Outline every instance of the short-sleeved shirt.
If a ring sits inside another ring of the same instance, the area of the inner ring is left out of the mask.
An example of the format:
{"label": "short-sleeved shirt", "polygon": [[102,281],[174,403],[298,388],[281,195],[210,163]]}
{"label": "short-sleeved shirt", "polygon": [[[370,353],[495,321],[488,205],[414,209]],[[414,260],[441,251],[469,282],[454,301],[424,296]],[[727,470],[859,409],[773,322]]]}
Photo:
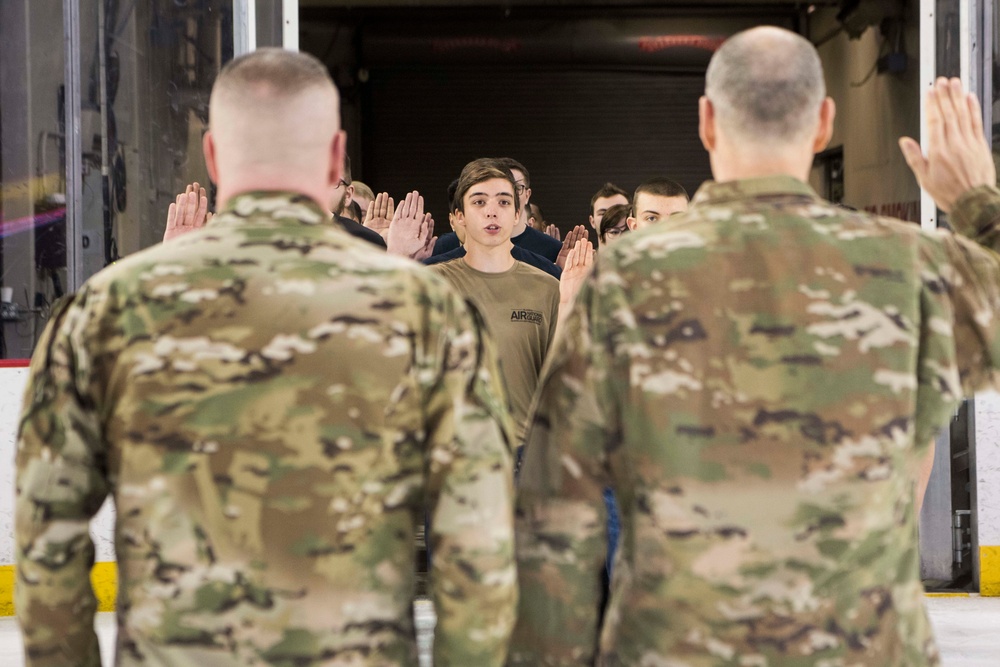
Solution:
{"label": "short-sleeved shirt", "polygon": [[[848,665],[919,667],[938,664],[938,657],[923,601],[916,536],[915,470],[963,395],[995,379],[1000,357],[1000,214],[1000,191],[983,187],[958,201],[951,221],[978,241],[833,206],[796,178],[775,177],[703,185],[687,213],[630,235],[602,251],[568,318],[542,378],[521,471],[517,513],[521,604],[509,664]],[[605,551],[602,489],[610,483],[619,499],[623,528],[603,630],[595,636]]]}
{"label": "short-sleeved shirt", "polygon": [[[557,279],[561,277],[562,271],[559,266],[545,258],[517,246],[512,246],[511,253],[514,259],[539,269]],[[426,266],[450,261],[464,257],[467,253],[463,245],[440,255],[434,255],[422,261]]]}
{"label": "short-sleeved shirt", "polygon": [[339,229],[314,201],[293,193],[269,192],[236,196],[206,227],[123,259],[90,279],[65,307],[55,310],[33,357],[18,443],[16,519],[17,605],[30,667],[100,664],[93,618],[96,603],[88,580],[94,552],[87,526],[109,492],[117,502],[115,537],[119,575],[117,665],[324,664],[416,666],[414,621],[414,526],[429,517],[428,540],[442,557],[435,560],[435,663],[501,666],[514,613],[511,427],[493,349],[461,298],[446,282],[411,261],[387,255]]}
{"label": "short-sleeved shirt", "polygon": [[529,265],[516,261],[512,267],[503,273],[486,273],[470,267],[462,257],[445,263],[431,265],[431,269],[444,277],[477,308],[484,320],[488,331],[497,347],[501,374],[506,384],[512,417],[519,432],[525,422],[543,364],[554,336],[559,306],[559,284],[556,279]]}

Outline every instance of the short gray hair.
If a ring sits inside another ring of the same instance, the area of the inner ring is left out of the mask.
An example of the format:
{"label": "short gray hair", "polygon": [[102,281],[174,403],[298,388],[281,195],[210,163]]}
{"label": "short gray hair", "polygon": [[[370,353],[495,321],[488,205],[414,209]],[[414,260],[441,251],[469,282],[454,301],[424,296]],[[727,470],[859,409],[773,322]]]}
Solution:
{"label": "short gray hair", "polygon": [[727,40],[714,55],[707,70],[705,94],[714,106],[718,122],[738,136],[752,142],[775,141],[783,143],[800,139],[815,126],[820,107],[826,95],[822,66],[816,49],[808,40],[787,30],[771,27],[759,27],[738,33]]}
{"label": "short gray hair", "polygon": [[239,106],[260,102],[259,97],[262,93],[267,99],[286,100],[314,87],[337,91],[327,69],[315,56],[277,48],[262,48],[232,60],[222,68],[213,86],[212,101],[217,104],[223,97]]}

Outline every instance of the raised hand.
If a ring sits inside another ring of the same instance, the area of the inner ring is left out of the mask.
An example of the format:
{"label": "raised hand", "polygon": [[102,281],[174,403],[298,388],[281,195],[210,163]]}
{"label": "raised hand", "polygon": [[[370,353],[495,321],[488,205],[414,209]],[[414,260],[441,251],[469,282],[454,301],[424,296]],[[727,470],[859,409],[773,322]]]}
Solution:
{"label": "raised hand", "polygon": [[394,199],[384,192],[376,195],[375,199],[370,204],[366,212],[363,223],[364,226],[377,232],[385,239],[387,239],[392,220],[395,212]]}
{"label": "raised hand", "polygon": [[425,238],[425,245],[411,257],[418,262],[426,259],[432,255],[434,247],[438,237],[433,235],[434,225],[432,214],[428,213],[425,216],[425,221],[421,229],[421,236]]}
{"label": "raised hand", "polygon": [[589,233],[586,227],[582,225],[577,225],[567,233],[566,237],[563,242],[563,246],[557,258],[556,263],[560,268],[565,268],[565,264],[569,253],[575,246],[579,240],[587,240],[589,237]]}
{"label": "raised hand", "polygon": [[948,79],[940,77],[926,94],[928,140],[926,157],[922,152],[920,146],[913,138],[905,137],[900,139],[900,147],[920,186],[930,194],[940,209],[949,213],[958,198],[968,190],[981,185],[996,185],[996,170],[991,151],[985,138],[979,101],[973,93],[966,94],[959,79]]}
{"label": "raised hand", "polygon": [[196,182],[188,185],[183,193],[177,195],[175,202],[170,204],[168,209],[166,226],[163,241],[167,241],[204,226],[212,217],[212,213],[208,213],[208,202],[205,188]]}
{"label": "raised hand", "polygon": [[570,311],[576,296],[593,265],[594,247],[588,239],[580,239],[568,253],[559,286],[560,298],[557,323],[558,329]]}
{"label": "raised hand", "polygon": [[588,239],[580,239],[567,254],[566,262],[560,280],[560,304],[571,304],[593,264],[594,247]]}
{"label": "raised hand", "polygon": [[561,233],[559,229],[556,225],[552,224],[548,224],[545,229],[544,233],[557,240],[561,240]]}
{"label": "raised hand", "polygon": [[394,254],[412,258],[426,246],[426,224],[428,216],[424,213],[424,199],[416,190],[407,194],[405,198],[396,209],[390,224],[386,240],[388,252]]}

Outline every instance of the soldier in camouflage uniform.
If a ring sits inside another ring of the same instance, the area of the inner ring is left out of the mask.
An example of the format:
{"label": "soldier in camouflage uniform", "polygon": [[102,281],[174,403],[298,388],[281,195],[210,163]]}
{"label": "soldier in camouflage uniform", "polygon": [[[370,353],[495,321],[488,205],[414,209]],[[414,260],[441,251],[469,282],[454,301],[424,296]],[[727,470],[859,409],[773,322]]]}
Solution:
{"label": "soldier in camouflage uniform", "polygon": [[[702,105],[702,133],[718,181],[702,186],[688,214],[634,233],[601,253],[546,367],[525,452],[516,511],[521,601],[509,665],[624,665],[648,667],[925,666],[939,663],[918,574],[915,480],[933,439],[965,393],[991,380],[1000,356],[1000,256],[963,237],[841,209],[820,199],[805,183],[814,151],[822,150],[830,136],[834,105],[824,95],[819,61],[812,44],[784,30],[763,27],[734,37],[712,58]],[[961,189],[996,181],[990,155],[965,98],[945,83],[933,101],[948,112],[953,133],[974,135],[975,142],[947,138],[980,169]],[[954,202],[952,225],[987,247],[999,248],[1000,191],[979,186]],[[616,489],[624,525],[603,627],[597,626],[605,522],[601,491],[608,483]],[[921,173],[930,191],[937,158],[933,150]]]}
{"label": "soldier in camouflage uniform", "polygon": [[329,223],[325,204],[340,176],[344,139],[339,127],[337,94],[323,66],[310,56],[268,49],[234,61],[223,70],[213,90],[206,155],[222,209],[206,227],[126,259],[95,276],[52,317],[32,361],[17,453],[17,605],[29,667],[101,664],[93,626],[95,603],[88,575],[94,556],[87,523],[110,493],[117,503],[116,541],[119,575],[117,665],[284,665],[377,666],[418,664],[414,624],[414,526],[428,513],[435,552],[432,593],[438,620],[434,648],[436,665],[502,665],[516,609],[509,416],[503,404],[494,355],[461,299],[439,278],[410,261],[387,256]]}

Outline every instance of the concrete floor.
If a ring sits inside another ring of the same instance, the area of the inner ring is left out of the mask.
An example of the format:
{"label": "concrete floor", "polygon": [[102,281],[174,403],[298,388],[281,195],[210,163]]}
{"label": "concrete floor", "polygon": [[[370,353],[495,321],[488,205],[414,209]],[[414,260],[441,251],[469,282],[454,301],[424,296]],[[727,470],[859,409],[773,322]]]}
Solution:
{"label": "concrete floor", "polygon": [[[927,602],[945,667],[997,667],[1000,663],[1000,598],[972,597],[929,597]],[[4,667],[24,667],[19,627],[12,617],[0,618],[0,664]],[[112,666],[111,654],[116,630],[114,613],[98,614],[96,625],[103,655],[103,666]],[[416,611],[422,651],[421,667],[430,667],[429,651],[430,633],[434,622],[433,613],[428,603],[418,603]]]}

